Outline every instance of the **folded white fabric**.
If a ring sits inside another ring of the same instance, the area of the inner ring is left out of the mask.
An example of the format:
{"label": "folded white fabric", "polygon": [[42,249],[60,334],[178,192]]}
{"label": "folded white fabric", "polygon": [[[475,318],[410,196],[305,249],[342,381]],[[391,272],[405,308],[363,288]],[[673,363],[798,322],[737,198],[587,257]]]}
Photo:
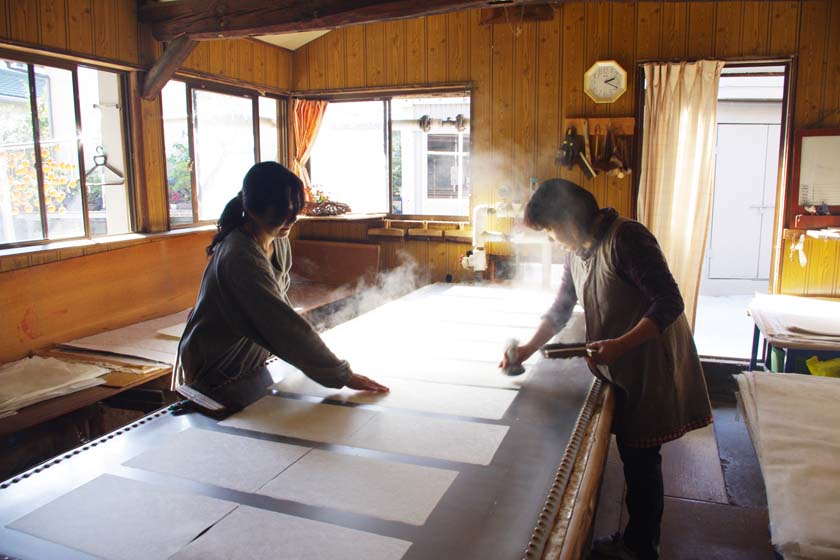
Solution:
{"label": "folded white fabric", "polygon": [[757,452],[766,485],[772,542],[786,558],[840,558],[840,534],[837,530],[837,521],[840,517],[840,450],[840,406],[840,379],[814,377],[806,375],[757,372],[747,372],[737,377],[742,402],[750,433]]}

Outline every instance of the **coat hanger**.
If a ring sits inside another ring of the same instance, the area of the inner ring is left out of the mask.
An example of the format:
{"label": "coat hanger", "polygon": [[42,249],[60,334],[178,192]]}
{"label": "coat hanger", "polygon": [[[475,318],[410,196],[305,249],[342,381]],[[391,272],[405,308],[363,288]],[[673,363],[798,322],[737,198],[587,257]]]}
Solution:
{"label": "coat hanger", "polygon": [[[95,165],[85,175],[86,185],[91,186],[120,185],[125,183],[124,175],[120,171],[109,164],[103,146],[99,145],[96,149],[96,153],[93,157]],[[107,179],[108,171],[117,178]],[[98,180],[89,180],[95,173],[98,175]]]}

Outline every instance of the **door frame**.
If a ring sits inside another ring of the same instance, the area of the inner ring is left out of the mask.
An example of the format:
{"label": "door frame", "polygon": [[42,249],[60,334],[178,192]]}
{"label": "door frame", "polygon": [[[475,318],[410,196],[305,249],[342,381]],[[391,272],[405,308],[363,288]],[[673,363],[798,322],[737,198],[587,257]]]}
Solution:
{"label": "door frame", "polygon": [[[772,251],[769,275],[768,293],[779,293],[782,275],[785,220],[788,208],[788,186],[790,175],[789,162],[791,157],[795,93],[796,73],[796,56],[788,57],[761,57],[715,58],[724,62],[727,68],[771,66],[784,66],[784,77],[780,139],[776,194],[776,205],[773,222]],[[641,147],[644,129],[645,87],[644,64],[654,62],[660,63],[673,62],[695,62],[701,59],[651,59],[637,61],[636,66],[636,88],[635,117],[636,125],[635,132],[636,144],[634,164],[636,170],[641,170],[642,151]],[[640,182],[640,172],[633,173],[632,198],[632,207],[633,217],[637,217],[637,207]]]}

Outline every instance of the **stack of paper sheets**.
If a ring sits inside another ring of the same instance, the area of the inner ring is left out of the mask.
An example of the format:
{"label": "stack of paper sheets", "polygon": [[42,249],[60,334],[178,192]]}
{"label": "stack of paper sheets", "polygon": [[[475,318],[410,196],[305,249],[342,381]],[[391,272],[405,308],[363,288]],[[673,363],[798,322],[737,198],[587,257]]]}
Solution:
{"label": "stack of paper sheets", "polygon": [[164,364],[173,365],[180,340],[170,335],[161,335],[158,331],[165,331],[171,327],[185,323],[190,310],[185,310],[174,314],[134,324],[121,328],[63,343],[62,347],[77,348],[150,360]]}
{"label": "stack of paper sheets", "polygon": [[787,348],[804,348],[836,350],[840,345],[840,301],[834,301],[808,297],[757,294],[749,308],[752,316],[766,338],[771,342]]}
{"label": "stack of paper sheets", "polygon": [[0,416],[6,416],[22,408],[42,401],[72,393],[104,383],[101,377],[110,370],[91,364],[68,362],[52,358],[44,358],[35,356],[0,366]]}
{"label": "stack of paper sheets", "polygon": [[766,485],[772,542],[786,559],[815,558],[840,558],[840,534],[837,530],[837,521],[840,517],[840,484],[840,407],[840,379],[816,377],[806,375],[757,372],[746,372],[737,377],[741,400],[750,434],[757,452]]}

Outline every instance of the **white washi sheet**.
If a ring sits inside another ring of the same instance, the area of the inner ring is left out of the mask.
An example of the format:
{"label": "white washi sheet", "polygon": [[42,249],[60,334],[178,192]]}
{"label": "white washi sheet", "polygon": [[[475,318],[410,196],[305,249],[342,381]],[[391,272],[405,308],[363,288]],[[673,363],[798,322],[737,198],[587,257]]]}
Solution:
{"label": "white washi sheet", "polygon": [[312,450],[257,492],[281,500],[290,500],[312,505],[331,508],[420,526],[424,524],[458,474],[454,471],[317,450]]}
{"label": "white washi sheet", "polygon": [[146,483],[105,474],[64,495],[10,524],[10,528],[96,556],[113,560],[165,560],[180,550],[203,531],[237,507],[235,503],[163,488]]}
{"label": "white washi sheet", "polygon": [[236,510],[176,555],[172,560],[202,560],[213,559],[236,560],[293,560],[308,559],[331,560],[400,560],[411,546],[410,542],[283,514],[240,505]]}
{"label": "white washi sheet", "polygon": [[234,435],[208,430],[190,428],[175,435],[163,443],[125,462],[125,466],[173,475],[191,480],[244,492],[254,492],[308,452],[310,448]]}
{"label": "white washi sheet", "polygon": [[312,403],[277,397],[266,397],[221,422],[219,425],[321,442],[371,449],[386,452],[430,457],[443,460],[485,465],[490,463],[508,430],[508,426],[431,418],[410,414],[385,413],[344,406]]}
{"label": "white washi sheet", "polygon": [[390,393],[374,393],[349,389],[332,389],[321,385],[310,379],[298,370],[290,370],[281,381],[271,387],[279,391],[322,398],[337,402],[367,404],[418,411],[498,420],[502,418],[518,392],[504,389],[464,386],[380,377],[376,380],[389,387]]}

